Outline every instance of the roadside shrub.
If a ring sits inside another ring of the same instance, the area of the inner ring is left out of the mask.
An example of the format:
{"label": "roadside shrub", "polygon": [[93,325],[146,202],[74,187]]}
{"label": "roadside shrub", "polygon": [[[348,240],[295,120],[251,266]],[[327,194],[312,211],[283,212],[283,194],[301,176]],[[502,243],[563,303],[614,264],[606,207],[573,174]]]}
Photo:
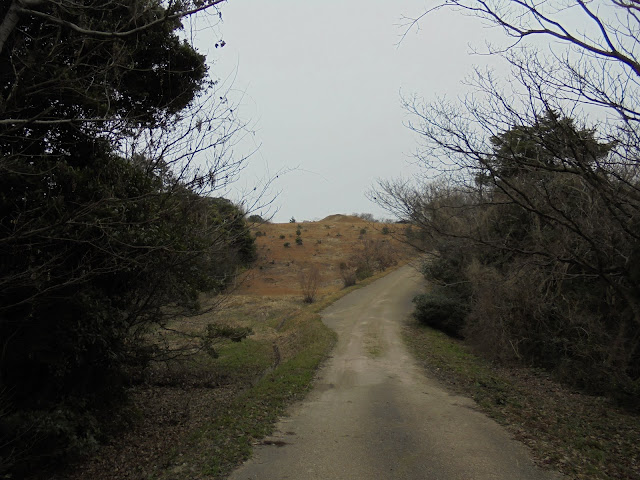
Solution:
{"label": "roadside shrub", "polygon": [[463,331],[465,323],[465,319],[469,310],[469,306],[465,299],[454,292],[442,287],[434,287],[432,291],[428,293],[416,296],[413,301],[416,306],[414,313],[414,317],[421,323],[428,326],[442,331],[448,335],[457,338],[463,338]]}
{"label": "roadside shrub", "polygon": [[390,230],[388,226],[384,226],[381,231],[381,232],[383,235],[387,235],[390,234]]}
{"label": "roadside shrub", "polygon": [[463,240],[448,239],[437,243],[434,255],[429,257],[422,265],[422,272],[426,278],[438,285],[454,285],[461,286],[467,284],[466,289],[470,296],[470,286],[468,285],[467,268],[471,262],[473,253],[475,253],[474,246]]}
{"label": "roadside shrub", "polygon": [[302,237],[298,236],[295,241],[297,245],[302,245],[303,243]]}
{"label": "roadside shrub", "polygon": [[341,276],[345,288],[356,284],[356,272],[355,267],[351,265],[346,262],[341,262],[339,265],[340,276]]}
{"label": "roadside shrub", "polygon": [[[596,394],[610,393],[623,403],[633,403],[640,392],[640,383],[632,370],[625,366],[633,361],[634,352],[625,340],[628,335],[621,327],[620,313],[615,310],[617,303],[613,297],[607,298],[597,294],[597,278],[586,284],[583,279],[565,280],[566,272],[540,265],[520,264],[503,272],[475,262],[467,270],[473,291],[474,303],[463,333],[477,351],[492,359],[502,361],[517,361],[536,365],[553,372],[560,380]],[[607,322],[602,321],[603,316],[607,318]]]}
{"label": "roadside shrub", "polygon": [[397,263],[394,252],[390,244],[383,240],[362,239],[358,248],[352,252],[347,261],[340,264],[340,274],[345,287],[355,284],[357,280],[363,280],[372,276],[377,271],[383,271]]}
{"label": "roadside shrub", "polygon": [[[434,247],[432,243],[432,234],[427,229],[421,228],[415,228],[409,223],[402,233],[405,242],[420,251],[426,252],[432,250]],[[397,222],[400,224],[406,224],[409,222]]]}
{"label": "roadside shrub", "polygon": [[360,264],[356,267],[355,274],[357,279],[359,280],[363,280],[372,276],[373,275],[373,271],[369,265],[362,263],[364,264]]}
{"label": "roadside shrub", "polygon": [[289,248],[290,246],[290,242],[286,242],[282,245],[286,248]]}
{"label": "roadside shrub", "polygon": [[396,253],[389,242],[385,240],[377,240],[374,244],[373,252],[373,256],[376,263],[376,269],[380,271],[384,271],[388,268],[397,264]]}
{"label": "roadside shrub", "polygon": [[283,234],[282,234],[278,237],[281,239],[285,239],[287,237]]}
{"label": "roadside shrub", "polygon": [[360,247],[354,254],[353,259],[359,270],[370,272],[369,277],[376,271],[383,271],[392,266],[397,264],[396,255],[390,243],[385,240],[362,239]]}

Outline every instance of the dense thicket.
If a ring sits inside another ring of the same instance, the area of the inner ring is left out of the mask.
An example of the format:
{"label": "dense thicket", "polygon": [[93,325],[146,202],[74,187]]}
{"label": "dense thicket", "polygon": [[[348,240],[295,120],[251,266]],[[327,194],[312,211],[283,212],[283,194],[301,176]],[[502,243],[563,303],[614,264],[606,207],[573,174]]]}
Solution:
{"label": "dense thicket", "polygon": [[[512,68],[509,85],[502,85],[492,72],[476,71],[474,96],[467,97],[459,106],[443,100],[426,104],[413,97],[404,104],[413,117],[410,126],[423,140],[419,158],[438,177],[421,184],[384,182],[376,196],[377,200],[399,216],[409,219],[422,231],[422,240],[433,254],[424,269],[434,288],[416,300],[419,319],[465,339],[493,358],[530,364],[550,369],[566,380],[598,394],[611,394],[633,406],[640,407],[640,279],[638,263],[640,248],[640,144],[638,96],[640,83],[638,2],[613,2],[594,11],[592,2],[569,2],[502,2],[447,1],[443,5],[454,5],[503,28],[507,34],[521,41],[518,49],[502,49],[502,55]],[[556,42],[547,53],[525,45],[527,37],[548,35],[569,45],[565,51]]]}
{"label": "dense thicket", "polygon": [[211,86],[204,57],[178,35],[182,16],[214,6],[217,2],[172,2],[167,6],[156,0],[65,1],[16,0],[0,5],[0,475],[11,470],[20,477],[24,468],[70,452],[85,451],[95,443],[101,429],[95,415],[121,399],[129,367],[139,366],[160,353],[157,346],[144,342],[146,334],[174,317],[197,312],[199,292],[220,292],[241,266],[253,261],[255,251],[241,208],[214,194],[241,166],[228,158],[225,147],[239,126],[228,104],[207,102],[203,96]]}

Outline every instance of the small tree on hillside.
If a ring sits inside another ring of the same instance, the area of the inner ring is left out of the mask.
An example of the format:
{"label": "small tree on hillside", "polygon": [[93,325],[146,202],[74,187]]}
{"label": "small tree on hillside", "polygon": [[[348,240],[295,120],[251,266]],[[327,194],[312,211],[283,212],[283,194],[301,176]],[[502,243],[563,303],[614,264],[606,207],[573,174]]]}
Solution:
{"label": "small tree on hillside", "polygon": [[320,283],[320,272],[317,266],[312,265],[310,266],[302,267],[298,274],[298,279],[303,295],[303,301],[306,303],[313,303],[316,299],[316,297]]}
{"label": "small tree on hillside", "polygon": [[343,281],[344,288],[355,285],[357,280],[356,271],[356,267],[350,262],[340,262],[339,269],[340,275]]}

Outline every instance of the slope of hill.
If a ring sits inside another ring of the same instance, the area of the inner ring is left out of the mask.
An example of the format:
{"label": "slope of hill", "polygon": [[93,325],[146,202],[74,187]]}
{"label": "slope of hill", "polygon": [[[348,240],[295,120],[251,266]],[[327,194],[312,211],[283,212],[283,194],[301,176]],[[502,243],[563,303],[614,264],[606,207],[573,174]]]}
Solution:
{"label": "slope of hill", "polygon": [[319,293],[323,294],[338,290],[344,286],[340,273],[340,262],[348,263],[356,256],[367,255],[367,249],[378,248],[385,248],[395,261],[402,263],[412,255],[411,248],[395,238],[405,230],[403,225],[394,224],[372,223],[354,216],[342,215],[331,215],[320,221],[281,224],[267,223],[254,226],[253,230],[256,235],[258,258],[255,266],[240,279],[236,293],[263,295],[294,295],[300,293],[299,274],[306,269],[317,267],[320,275]]}

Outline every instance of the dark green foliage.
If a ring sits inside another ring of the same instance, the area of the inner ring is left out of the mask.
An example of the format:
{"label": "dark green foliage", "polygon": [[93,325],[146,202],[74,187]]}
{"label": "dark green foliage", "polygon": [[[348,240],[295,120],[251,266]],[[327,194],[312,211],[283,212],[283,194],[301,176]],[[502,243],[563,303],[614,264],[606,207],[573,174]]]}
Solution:
{"label": "dark green foliage", "polygon": [[365,263],[361,263],[356,266],[355,273],[356,278],[361,281],[372,276],[374,272],[370,265],[369,265]]}
{"label": "dark green foliage", "polygon": [[302,245],[303,243],[303,242],[302,238],[298,236],[299,237],[296,237],[295,241],[297,245]]}
{"label": "dark green foliage", "polygon": [[[51,120],[78,118],[126,118],[138,125],[158,125],[188,105],[205,81],[206,69],[204,58],[173,32],[181,26],[179,20],[157,24],[156,28],[141,30],[139,34],[116,38],[91,38],[35,17],[22,21],[19,32],[12,35],[0,55],[0,90],[3,98],[1,113],[4,118]],[[68,152],[81,153],[75,141],[101,127],[101,123],[75,124],[60,123],[54,127],[47,125],[8,124],[0,126],[3,139],[1,147],[4,153],[20,151],[26,137],[31,140],[31,154],[39,154],[37,149],[49,146],[50,161],[64,157]],[[142,24],[165,14],[159,2],[149,2],[139,18],[132,18],[130,9],[125,3],[109,2],[106,9],[103,1],[94,0],[73,6],[68,2],[64,10],[50,3],[44,4],[44,12],[87,29],[101,31],[125,26],[120,23],[127,18]],[[21,151],[24,157],[30,156],[28,151]],[[131,1],[132,7],[141,2]]]}
{"label": "dark green foliage", "polygon": [[253,330],[249,327],[233,327],[228,325],[212,324],[208,324],[204,338],[204,350],[213,358],[218,358],[218,353],[214,346],[221,340],[230,340],[233,342],[240,342],[248,336],[253,334]]}
{"label": "dark green foliage", "polygon": [[[0,337],[6,339],[0,369],[3,390],[11,392],[9,414],[0,421],[0,431],[13,448],[24,449],[31,443],[45,456],[77,451],[91,445],[99,435],[98,422],[74,418],[77,413],[90,417],[90,412],[110,407],[121,398],[128,368],[142,365],[157,352],[141,340],[150,325],[164,322],[170,316],[196,312],[199,291],[221,291],[233,277],[238,266],[251,262],[255,255],[255,247],[241,212],[227,200],[202,198],[188,191],[164,193],[160,178],[148,175],[141,165],[113,156],[101,162],[98,176],[92,165],[70,169],[62,164],[49,172],[56,183],[46,185],[47,197],[38,185],[39,176],[1,177],[15,188],[20,184],[35,198],[30,206],[24,200],[21,218],[16,216],[14,203],[5,195],[0,207],[6,214],[5,219],[14,218],[12,228],[24,228],[30,235],[5,236],[2,246],[2,290],[0,294]],[[48,410],[61,404],[55,416],[49,417]],[[31,435],[20,433],[24,427]]]}
{"label": "dark green foliage", "polygon": [[[241,209],[226,199],[206,197],[216,172],[191,175],[188,165],[168,157],[189,153],[164,150],[155,156],[132,153],[132,138],[153,132],[153,141],[162,143],[175,123],[207,85],[205,58],[175,33],[182,26],[177,19],[153,23],[169,14],[159,1],[132,1],[42,2],[37,11],[61,22],[23,13],[0,52],[0,368],[0,477],[22,478],[29,469],[67,455],[88,452],[101,437],[101,417],[121,405],[131,369],[140,368],[160,353],[158,346],[145,343],[147,333],[175,317],[196,313],[199,293],[223,291],[238,270],[255,259],[255,246]],[[138,29],[134,34],[122,36],[78,33],[85,29],[103,33]],[[188,7],[192,2],[183,2],[171,8]],[[1,6],[0,23],[8,12]]]}
{"label": "dark green foliage", "polygon": [[422,273],[433,282],[440,286],[446,287],[457,291],[460,296],[470,297],[470,291],[469,282],[465,280],[466,276],[466,269],[473,257],[473,253],[469,249],[467,242],[460,240],[451,239],[437,243],[436,254],[431,258],[425,261],[422,266]]}
{"label": "dark green foliage", "polygon": [[403,224],[409,223],[404,230],[404,239],[407,243],[420,251],[427,251],[433,246],[430,244],[431,236],[427,230],[422,228],[416,228],[408,222],[400,222]]}
{"label": "dark green foliage", "polygon": [[469,306],[465,299],[461,297],[454,292],[443,287],[435,287],[429,293],[416,296],[413,300],[415,304],[414,316],[420,323],[442,331],[453,337],[462,338],[466,315],[469,313]]}
{"label": "dark green foliage", "polygon": [[[507,181],[515,177],[520,177],[542,171],[561,169],[583,171],[592,167],[610,151],[612,145],[599,143],[594,137],[596,130],[579,129],[572,119],[560,116],[557,112],[549,110],[539,117],[534,125],[518,125],[490,139],[494,149],[493,156],[485,162],[486,174],[494,178],[489,183],[496,179]],[[480,182],[487,181],[479,177]]]}
{"label": "dark green foliage", "polygon": [[286,242],[282,245],[286,248],[289,248],[290,246],[290,242]]}
{"label": "dark green foliage", "polygon": [[251,223],[261,224],[263,223],[267,223],[260,215],[256,214],[251,214],[253,215],[248,216],[247,220]]}
{"label": "dark green foliage", "polygon": [[[239,207],[229,200],[224,198],[207,198],[203,200],[209,205],[208,213],[212,216],[208,222],[212,221],[216,228],[212,233],[219,235],[216,239],[229,246],[229,253],[234,252],[226,257],[232,259],[231,264],[242,265],[247,265],[256,260],[256,247],[245,219],[244,213]],[[229,270],[236,267],[228,265]],[[220,262],[223,258],[217,258],[216,261]],[[224,274],[229,278],[232,274]]]}
{"label": "dark green foliage", "polygon": [[417,296],[414,300],[416,307],[414,315],[420,322],[434,328],[441,330],[451,336],[459,338],[463,337],[466,317],[470,310],[471,298],[470,284],[466,277],[465,272],[469,259],[463,242],[451,240],[451,241],[439,243],[438,256],[425,262],[422,268],[423,273],[434,285],[429,293]]}

